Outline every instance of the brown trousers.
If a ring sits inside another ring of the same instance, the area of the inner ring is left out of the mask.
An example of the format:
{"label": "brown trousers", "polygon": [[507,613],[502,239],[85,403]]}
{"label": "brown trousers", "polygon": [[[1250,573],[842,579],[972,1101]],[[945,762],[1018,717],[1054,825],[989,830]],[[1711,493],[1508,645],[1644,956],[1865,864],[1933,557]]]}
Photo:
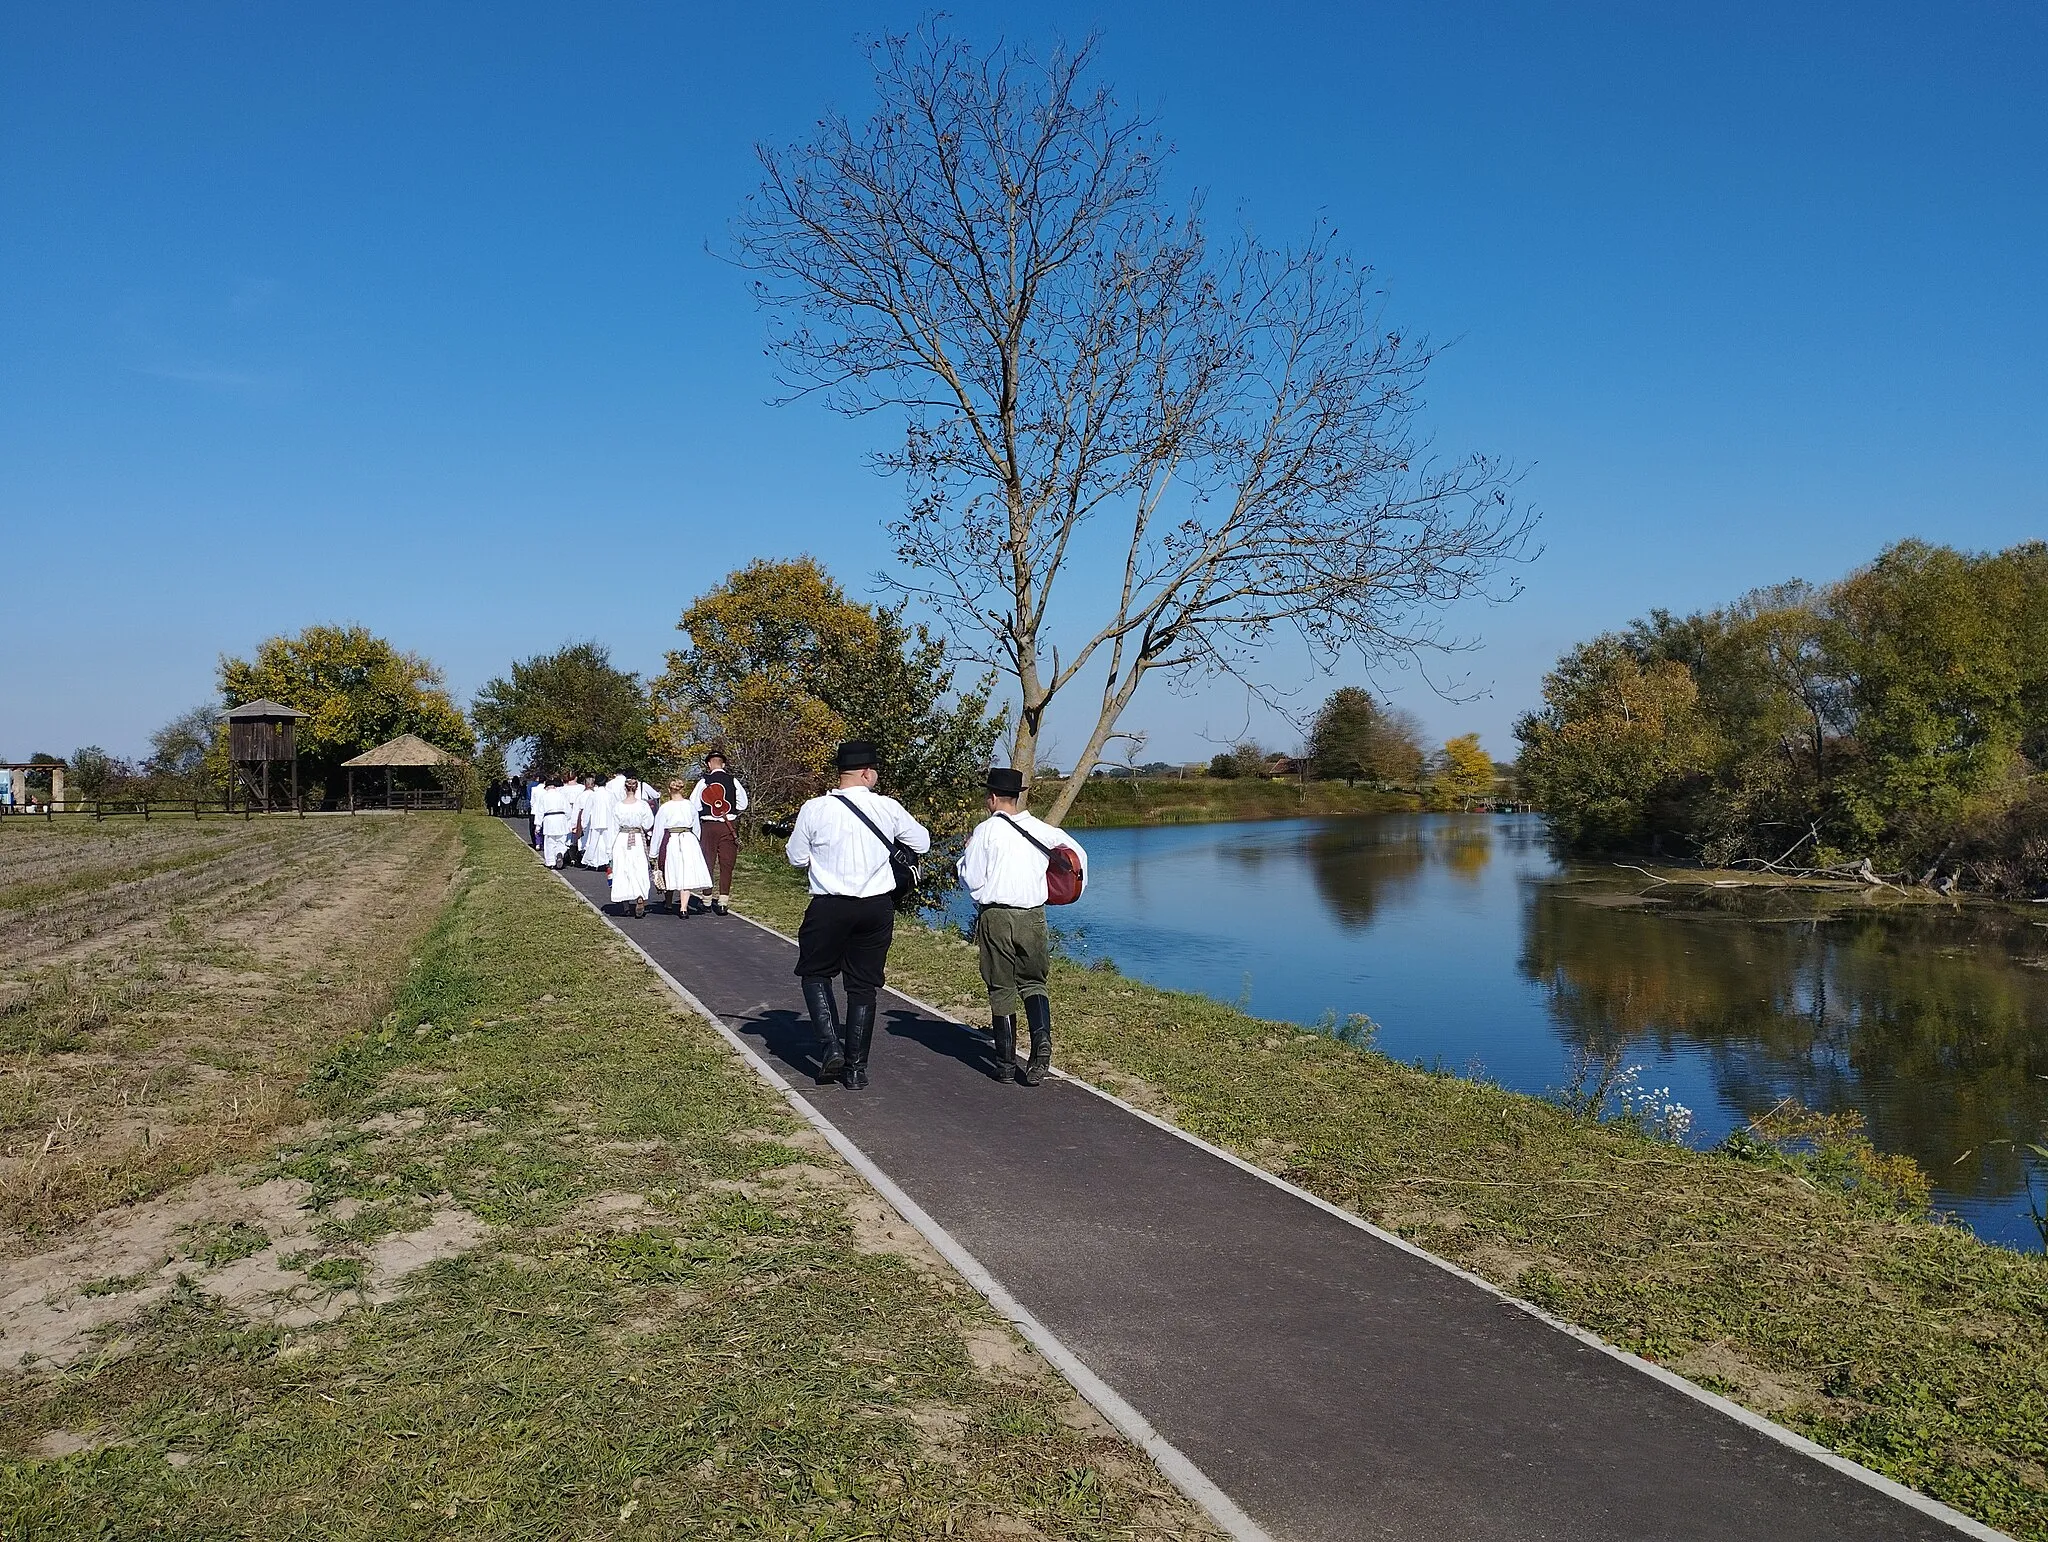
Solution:
{"label": "brown trousers", "polygon": [[717,894],[730,895],[732,876],[738,853],[738,843],[735,828],[731,822],[705,819],[701,822],[699,839],[706,865],[715,878]]}

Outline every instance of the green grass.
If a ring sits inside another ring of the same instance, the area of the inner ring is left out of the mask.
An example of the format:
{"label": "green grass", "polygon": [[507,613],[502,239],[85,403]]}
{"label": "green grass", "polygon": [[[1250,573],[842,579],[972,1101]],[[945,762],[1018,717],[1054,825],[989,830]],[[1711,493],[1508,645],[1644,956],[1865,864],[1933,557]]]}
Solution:
{"label": "green grass", "polygon": [[[1421,806],[1416,796],[1330,782],[1269,781],[1261,779],[1190,778],[1089,779],[1065,822],[1075,829],[1293,818],[1309,815],[1377,813],[1415,810]],[[1057,784],[1042,783],[1033,789],[1034,809],[1043,813],[1057,794]]]}
{"label": "green grass", "polygon": [[[1335,1036],[1257,1019],[1201,996],[1153,989],[1110,970],[1058,963],[1054,975],[1057,1063],[1623,1347],[1656,1360],[1848,1456],[2022,1538],[2048,1539],[2048,1260],[1987,1245],[1900,1202],[1914,1183],[1844,1131],[1823,1129],[1817,1142],[1756,1142],[1742,1154],[1688,1151],[1499,1087],[1407,1067]],[[900,923],[890,965],[892,982],[965,1018],[987,1021],[974,950],[953,932]],[[737,898],[749,913],[790,931],[805,902],[801,882],[772,849],[749,850]]]}
{"label": "green grass", "polygon": [[[340,1221],[287,1263],[354,1306],[332,1324],[293,1331],[251,1322],[185,1280],[124,1329],[126,1352],[58,1374],[14,1374],[0,1394],[0,1515],[14,1538],[919,1538],[984,1535],[1015,1517],[1049,1538],[1211,1536],[1132,1447],[1071,1417],[1072,1398],[935,1259],[882,1250],[862,1230],[852,1176],[586,909],[495,822],[468,818],[460,886],[383,1018],[331,1046],[304,1088],[326,1117],[259,1170],[308,1184],[310,1207]],[[429,1267],[390,1301],[360,1298],[375,1238],[456,1207],[490,1223],[483,1245]],[[51,1431],[91,1432],[92,1448],[49,1460],[29,1455]],[[1008,1343],[1021,1367],[985,1369],[974,1349]]]}

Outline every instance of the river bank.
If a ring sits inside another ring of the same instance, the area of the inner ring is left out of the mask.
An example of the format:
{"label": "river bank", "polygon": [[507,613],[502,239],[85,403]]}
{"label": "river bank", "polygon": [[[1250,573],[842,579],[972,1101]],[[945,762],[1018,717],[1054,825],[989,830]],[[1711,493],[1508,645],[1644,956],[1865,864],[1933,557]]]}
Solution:
{"label": "river bank", "polygon": [[[1401,1064],[1341,1036],[1259,1019],[1206,997],[1153,988],[1106,968],[1059,963],[1055,974],[1060,1060],[1067,1068],[1557,1314],[2017,1536],[2048,1539],[2048,1261],[1987,1244],[1924,1213],[1925,1176],[1873,1151],[1842,1122],[1778,1119],[1720,1151],[1689,1151],[1624,1124],[1576,1116],[1555,1102]],[[967,1020],[987,1020],[972,949],[952,930],[901,922],[891,968],[894,982]],[[772,852],[751,851],[741,895],[750,914],[791,931],[805,901],[800,880]]]}
{"label": "river bank", "polygon": [[[1284,819],[1311,815],[1401,812],[1419,809],[1422,801],[1413,794],[1390,792],[1336,782],[1192,777],[1184,778],[1091,778],[1082,789],[1065,823],[1076,829]],[[1063,784],[1043,780],[1033,787],[1033,807],[1040,811],[1049,806]]]}

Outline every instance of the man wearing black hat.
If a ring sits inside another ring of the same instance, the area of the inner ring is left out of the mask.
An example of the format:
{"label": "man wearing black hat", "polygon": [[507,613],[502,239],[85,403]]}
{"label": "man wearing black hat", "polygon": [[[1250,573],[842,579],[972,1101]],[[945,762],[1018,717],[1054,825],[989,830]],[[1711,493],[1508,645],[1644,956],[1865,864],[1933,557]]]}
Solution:
{"label": "man wearing black hat", "polygon": [[[976,935],[981,973],[988,992],[998,1080],[1039,1086],[1050,1067],[1052,1050],[1050,1001],[1048,992],[1049,946],[1045,913],[1048,896],[1047,874],[1053,851],[1065,847],[1085,882],[1085,853],[1070,835],[1019,809],[1025,779],[1016,768],[992,768],[987,779],[989,817],[972,833],[958,865],[962,882],[977,905]],[[1029,1060],[1021,1069],[1015,1064],[1016,1024],[1020,998],[1029,1029]]]}
{"label": "man wearing black hat", "polygon": [[[819,1041],[820,1061],[815,1077],[822,1085],[838,1076],[849,1089],[865,1088],[878,991],[885,983],[886,958],[893,936],[895,878],[891,858],[893,841],[921,854],[930,849],[930,833],[897,802],[875,792],[879,776],[876,748],[867,741],[848,741],[837,751],[838,787],[804,803],[786,844],[790,863],[807,870],[811,897],[799,930],[796,970]],[[844,973],[847,1004],[843,1042],[831,977]]]}

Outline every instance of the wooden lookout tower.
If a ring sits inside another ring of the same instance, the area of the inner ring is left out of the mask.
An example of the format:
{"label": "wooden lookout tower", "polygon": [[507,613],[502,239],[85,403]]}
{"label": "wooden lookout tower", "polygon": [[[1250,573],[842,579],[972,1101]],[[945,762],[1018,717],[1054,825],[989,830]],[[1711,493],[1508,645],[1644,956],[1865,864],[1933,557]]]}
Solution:
{"label": "wooden lookout tower", "polygon": [[[297,807],[299,795],[295,722],[310,715],[266,699],[239,705],[222,714],[229,726],[230,758],[248,806],[264,812]],[[272,766],[280,768],[273,782]],[[289,803],[283,802],[289,784]]]}

